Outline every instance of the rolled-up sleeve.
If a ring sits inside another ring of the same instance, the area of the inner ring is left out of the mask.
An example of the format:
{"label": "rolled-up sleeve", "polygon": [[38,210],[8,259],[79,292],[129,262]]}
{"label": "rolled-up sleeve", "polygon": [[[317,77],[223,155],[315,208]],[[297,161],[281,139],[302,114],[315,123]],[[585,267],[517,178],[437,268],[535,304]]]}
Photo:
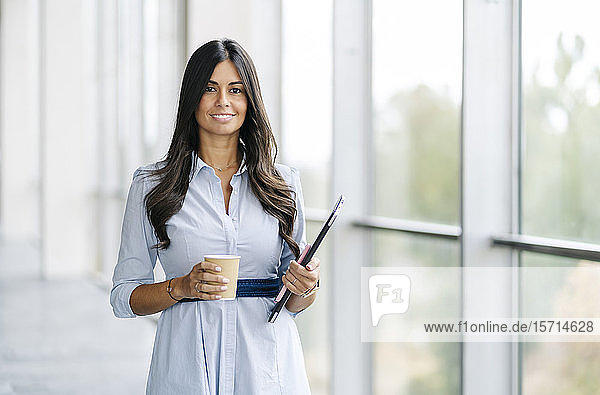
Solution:
{"label": "rolled-up sleeve", "polygon": [[145,190],[144,186],[145,182],[142,176],[143,169],[139,168],[135,171],[129,191],[123,220],[119,253],[113,276],[113,285],[110,295],[110,300],[115,316],[119,318],[133,318],[137,316],[131,309],[130,300],[131,294],[136,287],[142,284],[149,284],[154,283],[154,267],[156,263],[157,255],[156,249],[151,247],[158,242],[146,213],[144,202]]}
{"label": "rolled-up sleeve", "polygon": [[[289,182],[290,186],[295,193],[295,198],[297,213],[294,224],[293,234],[293,238],[299,246],[301,253],[307,244],[306,237],[306,229],[303,195],[299,173],[297,169],[293,168],[289,168],[291,173]],[[296,258],[286,242],[284,242],[278,271],[278,275],[280,279],[285,271],[289,268],[290,262]],[[294,318],[308,309],[308,307],[298,312],[289,312]]]}

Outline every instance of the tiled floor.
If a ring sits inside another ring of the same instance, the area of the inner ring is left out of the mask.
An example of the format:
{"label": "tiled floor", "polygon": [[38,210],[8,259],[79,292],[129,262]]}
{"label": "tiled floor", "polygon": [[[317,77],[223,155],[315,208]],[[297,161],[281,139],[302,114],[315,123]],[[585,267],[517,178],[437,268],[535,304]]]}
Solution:
{"label": "tiled floor", "polygon": [[54,281],[39,280],[36,248],[30,245],[9,245],[0,243],[0,394],[143,394],[150,360],[155,329],[155,325],[151,320],[142,318],[122,320],[114,317],[109,302],[108,293],[87,279]]}

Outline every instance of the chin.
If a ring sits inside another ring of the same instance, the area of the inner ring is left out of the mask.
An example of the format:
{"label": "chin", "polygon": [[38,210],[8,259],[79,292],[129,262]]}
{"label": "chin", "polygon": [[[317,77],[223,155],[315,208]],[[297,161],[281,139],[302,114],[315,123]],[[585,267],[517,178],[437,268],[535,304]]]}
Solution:
{"label": "chin", "polygon": [[233,129],[225,129],[227,130],[219,129],[212,129],[214,130],[209,130],[208,129],[209,133],[222,136],[231,136],[237,134],[239,131],[239,129],[231,130]]}

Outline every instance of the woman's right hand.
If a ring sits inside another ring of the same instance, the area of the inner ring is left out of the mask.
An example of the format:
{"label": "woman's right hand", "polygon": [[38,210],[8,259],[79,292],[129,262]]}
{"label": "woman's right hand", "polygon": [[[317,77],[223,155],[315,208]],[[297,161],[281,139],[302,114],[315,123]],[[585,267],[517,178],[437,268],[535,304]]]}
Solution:
{"label": "woman's right hand", "polygon": [[[217,300],[221,298],[220,293],[224,292],[227,288],[227,284],[230,280],[219,274],[214,274],[214,272],[218,272],[222,270],[217,264],[209,262],[203,261],[193,267],[189,274],[174,279],[173,294],[176,299],[190,298],[206,300]],[[217,283],[220,285],[212,285]]]}

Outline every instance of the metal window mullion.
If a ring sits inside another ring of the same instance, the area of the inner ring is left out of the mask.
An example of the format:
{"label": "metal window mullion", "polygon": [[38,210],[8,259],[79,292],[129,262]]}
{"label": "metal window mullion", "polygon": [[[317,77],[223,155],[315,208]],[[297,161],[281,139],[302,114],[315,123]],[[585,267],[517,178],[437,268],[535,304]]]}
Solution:
{"label": "metal window mullion", "polygon": [[[512,173],[512,199],[511,210],[512,217],[511,232],[516,233],[521,233],[522,227],[522,143],[521,68],[521,0],[512,0],[512,128],[512,161],[511,165]],[[511,346],[511,394],[520,394],[522,378],[521,371],[521,356],[522,350],[521,343],[515,341]],[[512,310],[521,313],[521,300],[520,296],[521,282],[519,271],[515,269],[513,273],[511,295]],[[511,254],[512,266],[518,268],[521,264],[521,252],[513,250]]]}
{"label": "metal window mullion", "polygon": [[370,103],[370,58],[369,3],[361,0],[334,0],[333,19],[333,132],[332,159],[332,195],[345,194],[348,199],[330,240],[333,250],[332,259],[330,325],[332,344],[332,394],[371,394],[371,361],[370,344],[361,342],[360,329],[360,293],[347,291],[360,289],[360,267],[370,259],[364,230],[352,225],[353,220],[364,216],[368,208],[368,180],[369,172],[367,158]]}
{"label": "metal window mullion", "polygon": [[39,222],[40,278],[47,279],[48,267],[48,263],[43,252],[47,247],[47,243],[45,237],[46,220],[45,203],[47,193],[46,188],[46,154],[45,150],[46,140],[46,59],[46,2],[42,0],[33,1],[34,8],[33,17],[35,21],[36,31],[35,44],[39,49],[36,57],[38,76],[37,75],[38,89],[37,117],[39,129],[39,191]]}
{"label": "metal window mullion", "polygon": [[[477,0],[464,0],[464,57],[462,153],[461,185],[462,247],[462,262],[464,267],[512,267],[512,251],[494,248],[490,242],[490,235],[510,231],[512,227],[513,172],[511,167],[513,111],[512,100],[513,42],[513,2],[492,2]],[[511,343],[463,343],[462,394],[484,393],[494,395],[510,394],[513,388],[512,353]],[[469,271],[463,271],[463,315],[466,320],[477,315],[498,317],[512,312],[512,278],[483,279],[472,276]],[[496,289],[499,294],[490,295],[485,292],[490,289]]]}

